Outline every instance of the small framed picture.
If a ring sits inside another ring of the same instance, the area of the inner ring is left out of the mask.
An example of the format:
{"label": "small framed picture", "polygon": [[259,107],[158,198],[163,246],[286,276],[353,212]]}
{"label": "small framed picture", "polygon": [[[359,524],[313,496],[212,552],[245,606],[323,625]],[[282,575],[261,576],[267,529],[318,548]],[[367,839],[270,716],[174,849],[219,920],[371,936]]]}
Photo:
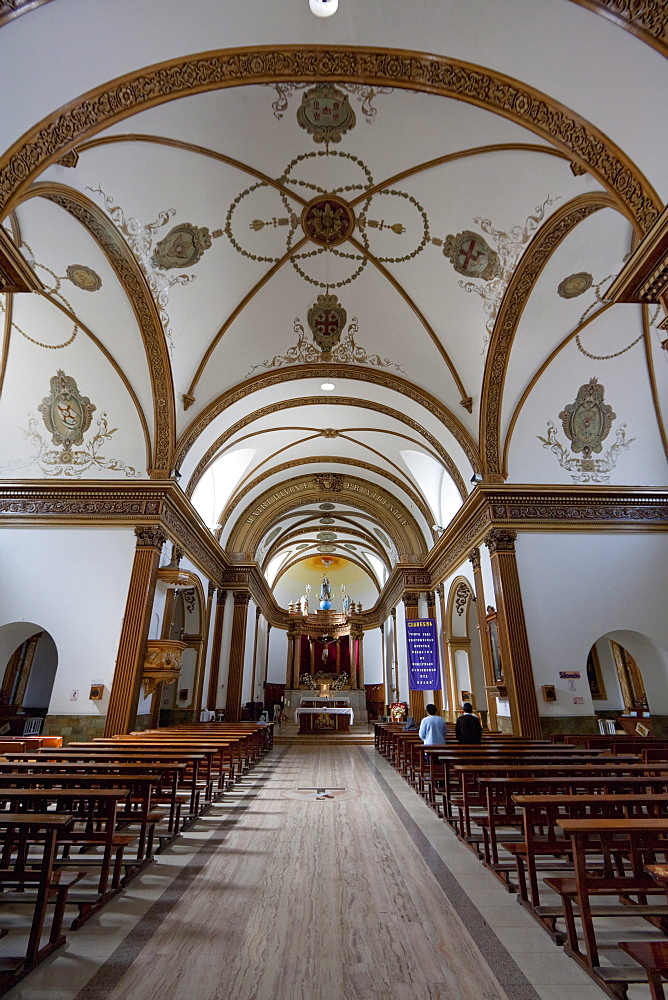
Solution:
{"label": "small framed picture", "polygon": [[557,696],[556,687],[553,685],[543,685],[542,690],[543,700],[546,702],[557,702]]}
{"label": "small framed picture", "polygon": [[465,690],[460,690],[461,699],[462,704],[466,702],[471,702],[471,695],[469,691]]}
{"label": "small framed picture", "polygon": [[188,696],[188,689],[179,689],[179,691],[178,696],[179,700],[187,700]]}
{"label": "small framed picture", "polygon": [[104,693],[104,684],[92,684],[90,688],[89,700],[94,701],[98,701],[103,699]]}

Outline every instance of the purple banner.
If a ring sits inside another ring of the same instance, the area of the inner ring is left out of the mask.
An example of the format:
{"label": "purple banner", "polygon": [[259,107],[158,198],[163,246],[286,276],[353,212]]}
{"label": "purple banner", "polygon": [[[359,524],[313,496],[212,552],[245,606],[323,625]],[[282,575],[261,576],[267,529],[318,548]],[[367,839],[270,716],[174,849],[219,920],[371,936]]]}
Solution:
{"label": "purple banner", "polygon": [[406,621],[406,628],[410,690],[424,690],[435,691],[441,689],[436,621],[432,619],[422,619],[418,620]]}

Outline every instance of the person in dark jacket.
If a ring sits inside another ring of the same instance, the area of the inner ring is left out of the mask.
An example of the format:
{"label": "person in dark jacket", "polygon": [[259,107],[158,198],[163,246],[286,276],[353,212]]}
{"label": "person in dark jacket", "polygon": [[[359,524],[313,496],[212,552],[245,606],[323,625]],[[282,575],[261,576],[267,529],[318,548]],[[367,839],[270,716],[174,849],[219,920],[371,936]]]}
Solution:
{"label": "person in dark jacket", "polygon": [[473,708],[471,703],[467,702],[462,705],[464,714],[460,716],[456,723],[455,734],[457,741],[462,744],[481,744],[482,740],[482,726],[478,717],[473,714]]}

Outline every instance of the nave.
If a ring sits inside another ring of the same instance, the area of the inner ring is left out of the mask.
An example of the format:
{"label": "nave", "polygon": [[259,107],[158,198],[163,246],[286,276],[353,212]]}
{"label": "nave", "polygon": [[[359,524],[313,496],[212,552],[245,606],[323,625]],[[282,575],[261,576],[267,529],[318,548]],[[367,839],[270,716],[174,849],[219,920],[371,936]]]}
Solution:
{"label": "nave", "polygon": [[[544,934],[494,878],[371,747],[278,747],[266,756],[243,780],[99,913],[67,941],[67,945],[8,993],[9,1000],[192,1000],[289,1000],[381,1000],[598,1000],[603,995]],[[333,797],[316,799],[320,788]]]}

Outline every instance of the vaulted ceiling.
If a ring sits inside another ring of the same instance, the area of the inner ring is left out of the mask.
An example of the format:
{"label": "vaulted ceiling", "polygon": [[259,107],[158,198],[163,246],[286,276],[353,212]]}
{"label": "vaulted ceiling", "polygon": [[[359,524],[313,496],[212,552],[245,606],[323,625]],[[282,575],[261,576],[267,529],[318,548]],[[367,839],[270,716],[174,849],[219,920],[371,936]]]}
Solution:
{"label": "vaulted ceiling", "polygon": [[[272,582],[304,559],[337,557],[363,569],[377,592],[394,562],[422,557],[472,489],[474,473],[492,482],[572,482],[549,430],[582,385],[597,377],[615,411],[629,426],[607,478],[621,484],[660,482],[664,476],[665,352],[657,314],[641,306],[608,306],[604,293],[632,249],[660,213],[665,182],[665,129],[660,127],[666,70],[659,30],[641,36],[569,0],[450,1],[341,0],[338,13],[326,22],[311,17],[306,2],[115,2],[113,24],[105,5],[55,0],[0,29],[0,72],[17,97],[4,120],[0,182],[5,227],[43,285],[38,294],[1,296],[5,322],[0,411],[6,448],[2,476],[166,477],[173,473],[233,559],[258,559]],[[37,409],[58,370],[96,407],[79,459],[54,453]]]}

